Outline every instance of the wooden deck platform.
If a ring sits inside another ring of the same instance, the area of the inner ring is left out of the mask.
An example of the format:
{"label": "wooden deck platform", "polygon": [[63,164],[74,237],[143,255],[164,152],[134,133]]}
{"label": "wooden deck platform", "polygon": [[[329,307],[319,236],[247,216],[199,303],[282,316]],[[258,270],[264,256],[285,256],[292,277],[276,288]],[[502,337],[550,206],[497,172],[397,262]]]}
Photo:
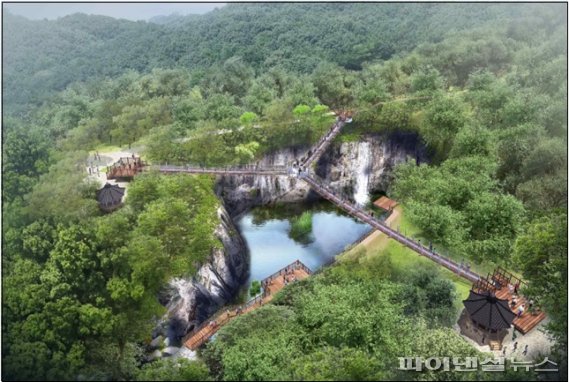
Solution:
{"label": "wooden deck platform", "polygon": [[132,179],[136,175],[142,171],[144,164],[140,157],[133,156],[131,157],[122,157],[116,162],[111,166],[109,166],[106,173],[107,179]]}
{"label": "wooden deck platform", "polygon": [[[195,350],[201,346],[223,326],[236,317],[245,314],[258,308],[266,304],[272,300],[275,294],[285,287],[286,284],[307,278],[311,273],[305,266],[289,270],[288,273],[283,269],[282,275],[278,273],[264,280],[265,287],[262,295],[248,302],[243,308],[239,307],[225,310],[217,314],[206,322],[205,325],[189,335],[184,341],[184,345],[191,350]],[[288,280],[285,284],[285,279]]]}
{"label": "wooden deck platform", "polygon": [[547,317],[544,311],[537,311],[532,314],[528,311],[529,304],[526,298],[518,293],[517,297],[516,304],[512,306],[512,299],[514,298],[514,294],[510,292],[508,284],[512,284],[511,280],[498,273],[494,273],[491,278],[498,282],[501,287],[499,289],[490,287],[491,283],[489,283],[483,288],[479,288],[482,290],[488,290],[489,287],[497,298],[503,299],[508,301],[508,304],[513,313],[517,315],[518,309],[521,305],[525,305],[525,309],[521,317],[516,317],[513,322],[514,327],[523,334],[530,332],[533,329],[542,321]]}
{"label": "wooden deck platform", "polygon": [[516,317],[513,322],[514,327],[523,334],[527,333],[537,326],[546,316],[543,311],[537,311],[532,314],[528,310],[529,305],[527,300],[524,296],[517,294],[517,302],[513,307],[511,303],[514,296],[510,291],[507,281],[509,281],[499,277],[500,276],[495,276],[504,286],[495,292],[497,297],[503,299],[507,299],[510,307],[513,312],[517,315],[518,309],[522,304],[526,307],[521,317]]}
{"label": "wooden deck platform", "polygon": [[380,198],[373,202],[374,205],[386,211],[390,211],[398,205],[396,201],[389,198],[385,196],[380,197]]}

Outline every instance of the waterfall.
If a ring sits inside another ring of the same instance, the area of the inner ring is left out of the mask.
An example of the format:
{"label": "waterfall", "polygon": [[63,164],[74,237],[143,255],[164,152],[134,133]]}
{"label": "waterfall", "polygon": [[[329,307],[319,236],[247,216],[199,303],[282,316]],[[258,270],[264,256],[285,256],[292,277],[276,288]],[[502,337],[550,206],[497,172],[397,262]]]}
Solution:
{"label": "waterfall", "polygon": [[353,197],[358,206],[362,206],[366,204],[369,200],[368,189],[369,175],[370,159],[370,142],[361,142],[358,146],[358,156],[356,160],[356,183],[354,189],[354,193]]}

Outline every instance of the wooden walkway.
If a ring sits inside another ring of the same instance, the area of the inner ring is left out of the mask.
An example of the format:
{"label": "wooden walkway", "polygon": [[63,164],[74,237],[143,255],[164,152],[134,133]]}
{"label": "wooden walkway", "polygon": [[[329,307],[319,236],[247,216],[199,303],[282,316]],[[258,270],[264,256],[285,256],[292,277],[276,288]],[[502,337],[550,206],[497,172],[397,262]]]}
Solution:
{"label": "wooden walkway", "polygon": [[543,311],[536,312],[532,314],[528,310],[528,302],[526,298],[521,295],[517,297],[517,301],[515,305],[511,305],[513,297],[507,286],[495,292],[497,298],[509,300],[507,301],[513,313],[517,314],[519,306],[525,305],[525,309],[521,317],[516,317],[513,322],[514,327],[523,334],[527,333],[537,326],[540,322],[544,320],[546,316]]}
{"label": "wooden walkway", "polygon": [[206,342],[223,326],[233,319],[256,309],[270,302],[276,293],[283,289],[287,284],[307,278],[313,272],[298,260],[261,281],[263,288],[263,293],[259,296],[247,302],[245,305],[235,308],[223,310],[207,320],[187,335],[183,342],[185,346],[192,350],[196,350]]}
{"label": "wooden walkway", "polygon": [[309,152],[308,156],[305,160],[301,161],[301,167],[308,168],[313,162],[319,158],[329,145],[340,132],[345,123],[342,119],[338,119],[327,133],[326,135],[322,137],[319,141]]}

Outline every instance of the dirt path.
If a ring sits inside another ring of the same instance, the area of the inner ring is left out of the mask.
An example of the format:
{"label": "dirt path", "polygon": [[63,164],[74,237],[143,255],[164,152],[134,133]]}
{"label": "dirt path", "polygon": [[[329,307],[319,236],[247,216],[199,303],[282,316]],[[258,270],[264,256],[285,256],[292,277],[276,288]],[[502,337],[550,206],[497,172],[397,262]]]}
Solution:
{"label": "dirt path", "polygon": [[[384,249],[389,241],[389,239],[386,235],[379,231],[375,231],[369,236],[359,244],[368,249],[372,246],[376,249]],[[400,221],[401,207],[397,205],[394,209],[390,216],[385,220],[385,224],[392,228],[394,227],[396,228]]]}

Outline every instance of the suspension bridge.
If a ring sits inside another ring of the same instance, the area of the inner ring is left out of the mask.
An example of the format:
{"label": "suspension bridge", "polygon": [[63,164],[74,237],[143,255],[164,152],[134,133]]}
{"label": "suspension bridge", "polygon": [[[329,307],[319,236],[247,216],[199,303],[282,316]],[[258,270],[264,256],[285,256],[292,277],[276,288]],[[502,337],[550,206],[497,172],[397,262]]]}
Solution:
{"label": "suspension bridge", "polygon": [[163,164],[153,165],[146,165],[138,157],[123,158],[108,170],[107,175],[109,179],[120,176],[125,178],[132,177],[143,171],[157,171],[164,174],[206,174],[227,176],[234,175],[265,176],[286,176],[293,177],[305,182],[317,193],[362,222],[366,223],[415,252],[430,259],[440,265],[471,282],[475,283],[482,278],[467,267],[437,253],[433,250],[391,228],[368,213],[362,208],[354,204],[336,193],[316,177],[310,175],[310,165],[317,161],[345,125],[351,122],[352,112],[340,112],[334,123],[327,133],[308,151],[307,156],[290,166],[261,167],[257,165],[247,165],[232,167],[221,167],[217,168],[198,166],[184,166]]}
{"label": "suspension bridge", "polygon": [[[292,177],[308,184],[311,189],[355,218],[367,224],[420,255],[425,257],[475,285],[491,284],[489,277],[482,277],[468,267],[438,253],[432,249],[390,227],[362,208],[336,192],[322,182],[320,178],[311,175],[310,166],[317,161],[346,124],[351,122],[352,112],[339,114],[329,131],[307,152],[306,156],[288,166],[261,167],[257,165],[251,165],[228,167],[179,166],[167,164],[147,165],[134,155],[130,158],[123,158],[108,169],[107,174],[108,179],[124,178],[131,178],[141,172],[148,171],[155,171],[165,174],[208,174],[222,176],[242,175],[253,176],[283,176]],[[284,269],[263,280],[264,288],[263,295],[251,300],[241,309],[223,311],[190,332],[183,341],[187,348],[194,350],[203,344],[218,331],[220,327],[239,315],[252,310],[269,302],[274,294],[284,287],[287,283],[286,275],[292,274],[295,280],[299,280],[309,276],[312,272],[301,263],[297,261],[285,269],[287,273],[283,276]]]}

